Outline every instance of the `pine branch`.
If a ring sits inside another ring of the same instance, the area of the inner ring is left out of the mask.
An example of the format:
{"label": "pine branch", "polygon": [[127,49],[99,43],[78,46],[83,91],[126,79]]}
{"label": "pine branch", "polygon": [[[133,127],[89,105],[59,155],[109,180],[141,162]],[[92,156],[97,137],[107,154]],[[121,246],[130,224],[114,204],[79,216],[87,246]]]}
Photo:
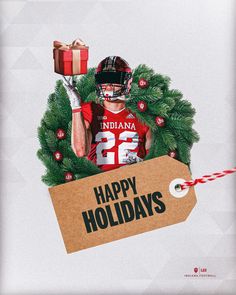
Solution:
{"label": "pine branch", "polygon": [[45,175],[41,176],[43,177],[41,178],[44,183],[49,186],[55,186],[61,184],[65,182],[64,175],[65,174],[57,174],[53,171],[47,171]]}
{"label": "pine branch", "polygon": [[162,155],[167,155],[169,151],[169,150],[168,146],[164,143],[163,138],[163,136],[161,134],[161,129],[159,129],[155,132],[154,136],[154,140],[153,143],[155,148],[154,151],[154,152],[155,157],[164,156]]}
{"label": "pine branch", "polygon": [[167,117],[168,115],[168,111],[169,113],[170,109],[169,105],[166,104],[161,101],[160,101],[153,103],[149,103],[148,105],[148,109],[150,113],[156,116],[158,116]]}
{"label": "pine branch", "polygon": [[62,168],[64,172],[70,171],[71,172],[75,173],[76,170],[73,162],[72,159],[68,158],[64,158],[62,162]]}
{"label": "pine branch", "polygon": [[171,129],[190,130],[191,129],[194,122],[193,118],[189,117],[185,117],[174,113],[169,116],[169,118],[166,122],[166,126],[170,128]]}
{"label": "pine branch", "polygon": [[48,155],[43,152],[41,148],[37,153],[38,158],[41,160],[49,171],[54,171],[55,174],[61,175],[62,173],[62,169],[60,168],[59,163],[54,160],[52,156],[53,155]]}
{"label": "pine branch", "polygon": [[170,111],[174,108],[175,104],[176,104],[174,99],[170,97],[163,97],[161,100],[162,102],[169,106],[169,109]]}
{"label": "pine branch", "polygon": [[168,97],[173,98],[176,102],[182,99],[183,95],[182,94],[179,90],[173,89],[172,90],[168,90],[165,92],[164,92],[163,96],[166,97]]}
{"label": "pine branch", "polygon": [[190,164],[190,148],[189,144],[182,138],[178,137],[176,138],[177,140],[177,144],[178,156],[181,162],[185,163],[186,164]]}
{"label": "pine branch", "polygon": [[162,95],[162,90],[161,92],[160,88],[156,87],[144,89],[139,88],[138,85],[136,88],[135,83],[133,87],[131,90],[130,97],[130,101],[131,99],[133,103],[136,103],[141,100],[151,101],[152,102],[156,101],[160,99]]}
{"label": "pine branch", "polygon": [[172,129],[172,131],[175,135],[176,136],[184,139],[189,145],[190,146],[192,146],[194,142],[198,142],[199,140],[199,136],[195,130],[193,129],[185,130],[181,130],[174,128],[176,129]]}
{"label": "pine branch", "polygon": [[69,142],[64,140],[61,140],[58,144],[58,148],[61,153],[62,153],[64,158],[71,158],[72,156],[72,159],[75,155],[73,151]]}
{"label": "pine branch", "polygon": [[159,74],[154,74],[150,79],[149,84],[153,87],[157,86],[158,87],[163,91],[169,90],[168,89],[170,82],[170,78],[166,76],[163,76]]}
{"label": "pine branch", "polygon": [[38,139],[39,139],[42,150],[46,153],[50,153],[50,150],[47,143],[45,133],[46,135],[46,129],[47,131],[46,127],[41,125],[42,126],[38,127]]}
{"label": "pine branch", "polygon": [[56,130],[60,127],[60,122],[59,122],[57,117],[51,112],[48,110],[47,110],[44,115],[43,120],[47,127],[47,128],[55,131]]}
{"label": "pine branch", "polygon": [[88,102],[92,101],[96,102],[96,100],[97,96],[95,91],[93,92],[92,92],[87,96],[88,97],[84,99],[84,102]]}
{"label": "pine branch", "polygon": [[177,102],[176,103],[173,109],[173,112],[176,112],[182,115],[185,115],[191,117],[195,114],[195,110],[192,106],[191,103],[186,100],[182,100]]}
{"label": "pine branch", "polygon": [[83,101],[87,101],[87,97],[91,94],[89,93],[95,92],[96,87],[95,86],[95,78],[94,76],[95,72],[95,68],[90,68],[87,74],[82,76],[81,77],[77,83],[77,88]]}
{"label": "pine branch", "polygon": [[66,90],[62,84],[61,87],[62,88],[64,89],[60,89],[60,95],[56,95],[55,100],[53,104],[49,104],[49,109],[51,109],[53,113],[53,107],[54,107],[56,112],[60,118],[64,121],[64,124],[68,124],[72,117],[71,112],[71,108],[69,98],[67,93]]}
{"label": "pine branch", "polygon": [[138,81],[141,77],[142,78],[149,80],[154,73],[153,69],[152,69],[149,67],[143,64],[140,65],[136,68],[134,69],[133,74],[133,81],[134,83],[138,83]]}
{"label": "pine branch", "polygon": [[161,137],[164,144],[167,148],[169,150],[175,150],[177,146],[177,144],[174,136],[171,132],[171,131],[165,128],[166,129],[164,129],[160,127],[159,134],[160,138]]}
{"label": "pine branch", "polygon": [[48,146],[51,152],[55,152],[57,150],[58,146],[58,140],[54,131],[50,130],[47,130],[45,133],[45,138]]}
{"label": "pine branch", "polygon": [[102,172],[103,171],[99,168],[92,162],[88,160],[84,157],[82,158],[78,158],[80,162],[80,166],[84,168],[80,170],[80,173],[84,173],[86,170],[86,172],[88,175],[92,175],[97,174]]}

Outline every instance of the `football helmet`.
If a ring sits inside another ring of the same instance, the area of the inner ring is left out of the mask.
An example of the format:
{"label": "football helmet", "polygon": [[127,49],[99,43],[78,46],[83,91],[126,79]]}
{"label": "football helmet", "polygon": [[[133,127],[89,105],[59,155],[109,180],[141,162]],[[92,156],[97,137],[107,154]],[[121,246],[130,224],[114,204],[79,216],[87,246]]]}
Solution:
{"label": "football helmet", "polygon": [[[116,99],[123,100],[128,100],[132,81],[132,71],[128,64],[125,60],[118,56],[108,56],[100,62],[96,70],[95,75],[96,90],[98,98],[102,100],[113,101],[118,100]],[[112,86],[107,91],[107,85]]]}

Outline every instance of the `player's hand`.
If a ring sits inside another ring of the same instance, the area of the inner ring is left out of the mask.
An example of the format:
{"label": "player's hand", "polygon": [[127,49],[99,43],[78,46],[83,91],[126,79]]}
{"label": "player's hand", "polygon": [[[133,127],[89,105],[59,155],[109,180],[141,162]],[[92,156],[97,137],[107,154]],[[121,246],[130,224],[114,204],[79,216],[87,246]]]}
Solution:
{"label": "player's hand", "polygon": [[68,81],[67,81],[64,85],[67,91],[67,93],[69,97],[70,103],[72,110],[76,109],[81,108],[81,98],[76,88]]}

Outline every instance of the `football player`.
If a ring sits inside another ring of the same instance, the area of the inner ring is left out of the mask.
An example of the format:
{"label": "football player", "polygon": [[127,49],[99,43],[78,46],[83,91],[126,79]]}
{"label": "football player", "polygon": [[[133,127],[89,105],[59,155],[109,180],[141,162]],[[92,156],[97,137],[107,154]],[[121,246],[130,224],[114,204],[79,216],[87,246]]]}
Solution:
{"label": "football player", "polygon": [[72,109],[72,130],[71,137],[72,149],[78,157],[82,157],[86,156],[99,167],[104,171],[110,170],[135,162],[141,161],[147,154],[151,144],[151,132],[149,128],[138,120],[135,114],[125,108],[125,101],[128,99],[132,81],[132,72],[127,62],[119,56],[109,56],[102,60],[97,67],[95,74],[96,90],[99,103],[92,102],[86,103],[82,103],[79,93],[72,84],[66,85],[69,90],[68,93]]}

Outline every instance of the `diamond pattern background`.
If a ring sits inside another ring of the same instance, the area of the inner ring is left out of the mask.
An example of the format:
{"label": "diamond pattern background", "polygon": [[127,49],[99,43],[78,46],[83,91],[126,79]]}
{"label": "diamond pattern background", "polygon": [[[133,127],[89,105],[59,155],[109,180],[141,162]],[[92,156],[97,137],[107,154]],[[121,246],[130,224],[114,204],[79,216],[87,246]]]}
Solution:
{"label": "diamond pattern background", "polygon": [[[235,25],[235,2],[231,0],[220,1],[206,0],[193,1],[174,0],[102,0],[70,1],[44,0],[0,1],[2,16],[0,31],[1,86],[0,91],[1,149],[0,153],[1,167],[1,263],[0,294],[175,294],[235,294],[236,286],[235,176],[230,176],[195,188],[198,202],[186,222],[68,255],[66,254],[47,188],[40,180],[44,168],[35,155],[38,149],[37,128],[45,110],[48,95],[53,91],[58,75],[53,72],[52,45],[53,40],[69,42],[80,36],[90,47],[89,66],[96,66],[101,59],[108,55],[121,55],[134,67],[143,62],[158,71],[171,77],[172,87],[180,89],[197,110],[195,129],[200,133],[201,141],[192,148],[192,173],[194,177],[235,166]],[[184,274],[193,274],[193,267],[206,268],[215,278],[185,278]]]}

